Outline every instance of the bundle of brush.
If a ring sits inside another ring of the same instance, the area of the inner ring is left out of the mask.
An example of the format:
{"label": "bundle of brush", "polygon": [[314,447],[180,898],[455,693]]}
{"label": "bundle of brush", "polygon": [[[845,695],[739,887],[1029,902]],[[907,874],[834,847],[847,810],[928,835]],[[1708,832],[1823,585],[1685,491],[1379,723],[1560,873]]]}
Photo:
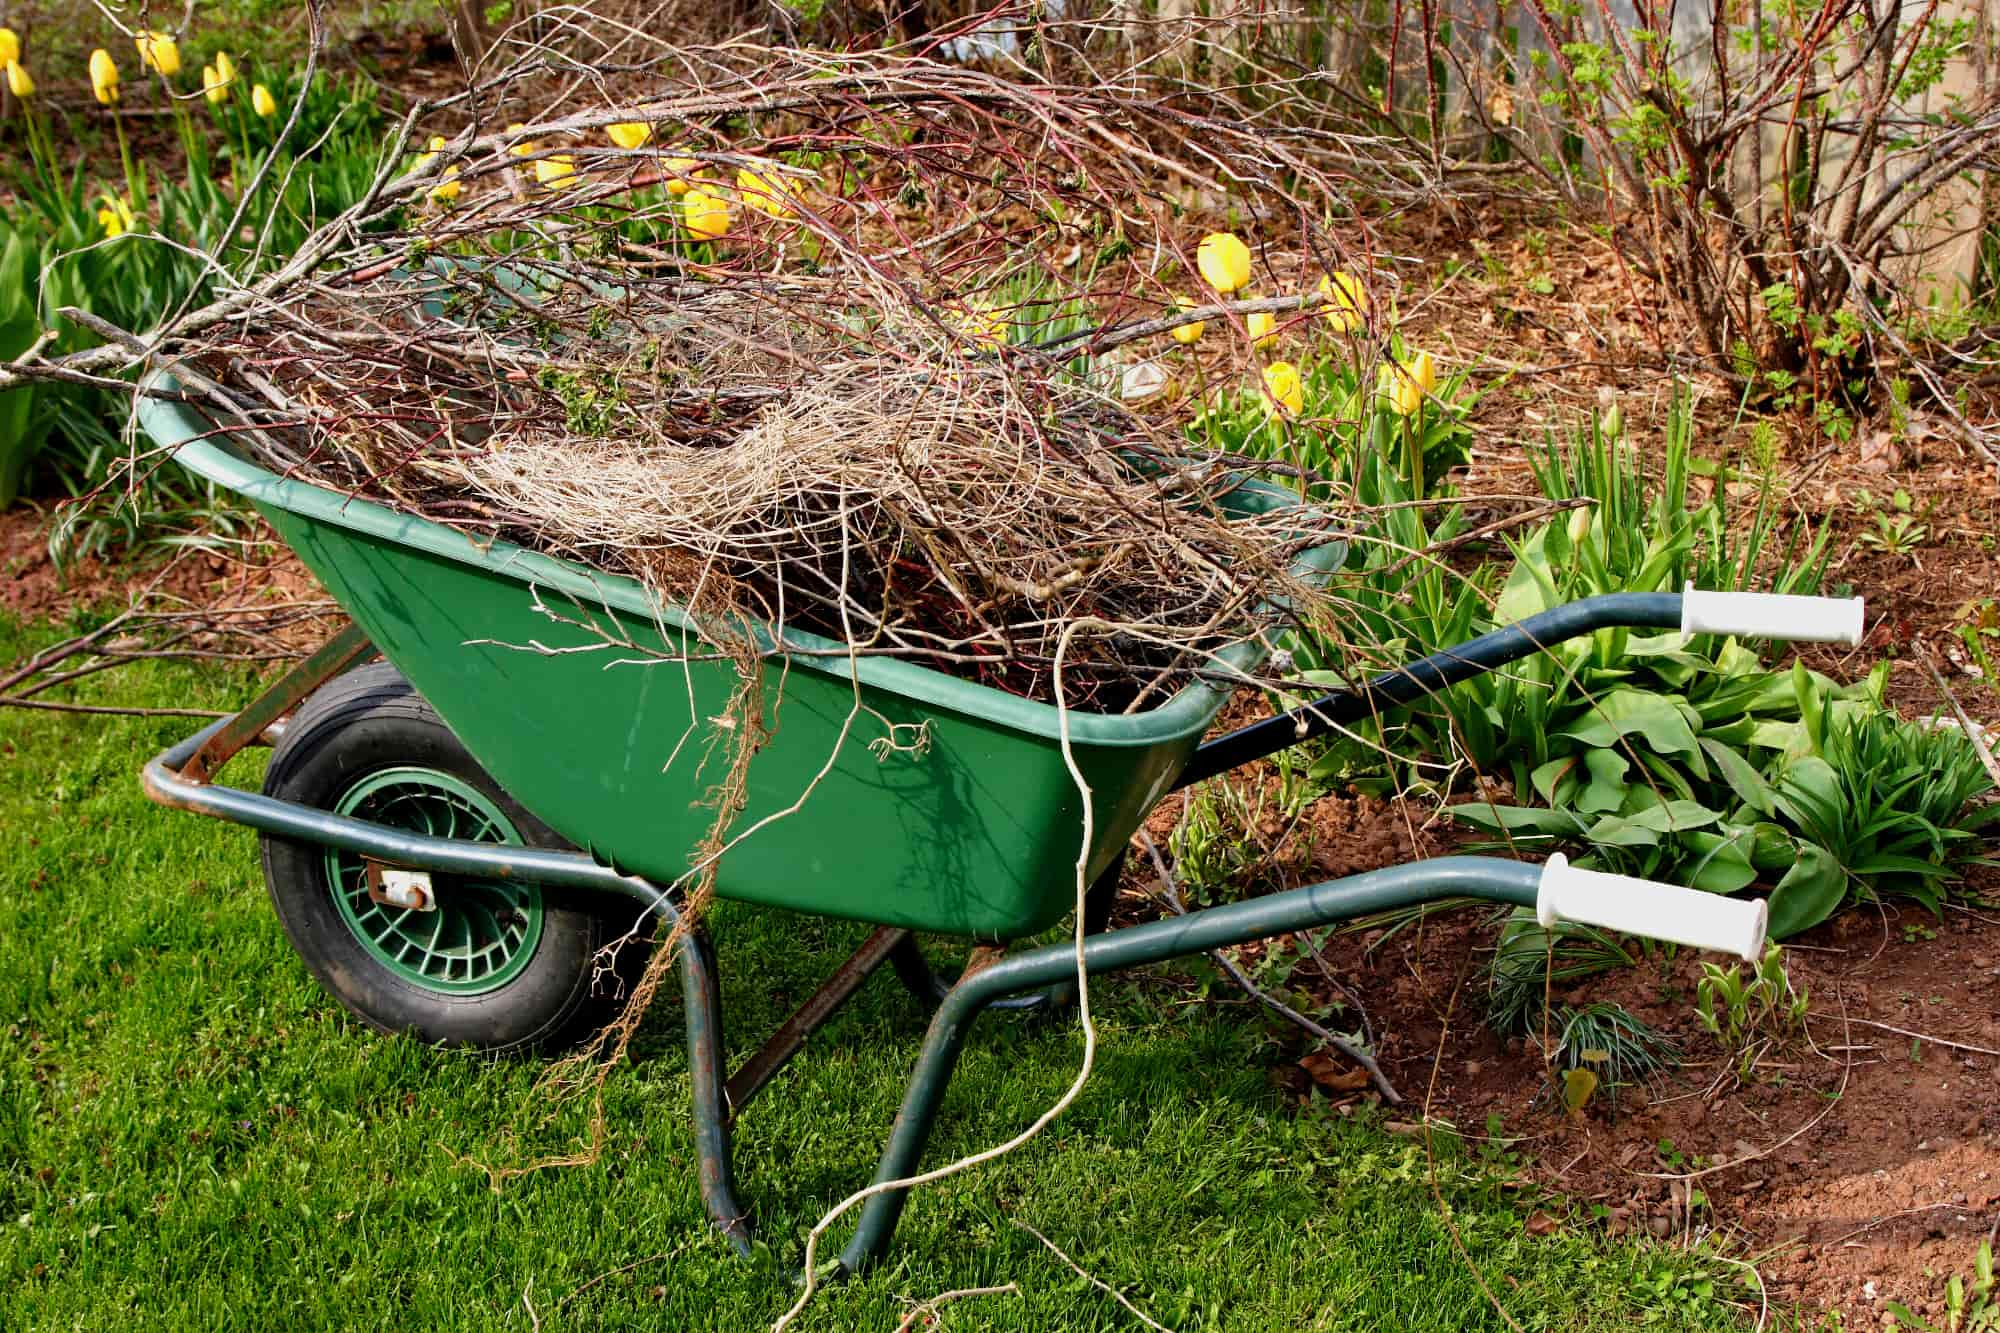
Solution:
{"label": "bundle of brush", "polygon": [[1064,365],[1034,352],[1009,353],[995,328],[946,328],[887,288],[865,305],[824,277],[704,280],[525,255],[468,257],[457,254],[322,293],[241,346],[214,346],[198,363],[238,404],[236,430],[278,468],[462,528],[503,537],[641,580],[661,604],[693,608],[711,647],[736,648],[741,620],[812,631],[835,646],[781,637],[789,652],[891,653],[1030,696],[1050,698],[1057,637],[1082,618],[1126,628],[1079,639],[1062,673],[1066,703],[1102,712],[1135,707],[1172,690],[1279,594],[1296,551],[1327,536],[1295,515],[1231,517],[1221,503],[1236,481],[1224,462],[1195,458]]}
{"label": "bundle of brush", "polygon": [[[178,344],[190,381],[228,427],[279,470],[642,580],[661,603],[690,608],[714,647],[745,653],[744,622],[814,631],[832,650],[793,635],[786,649],[901,656],[1023,694],[1105,712],[1145,707],[1196,674],[1264,608],[1310,606],[1286,574],[1300,548],[1329,540],[1326,522],[1231,512],[1232,460],[1187,457],[1177,422],[1130,411],[1131,353],[1110,349],[1163,334],[1193,273],[1156,152],[1134,152],[1129,133],[1159,144],[1199,143],[1199,160],[1232,173],[1239,196],[1282,176],[1273,204],[1333,185],[1296,137],[1115,85],[1057,86],[896,54],[863,57],[734,47],[674,51],[548,91],[549,37],[531,60],[453,100],[459,128],[405,157],[308,270]],[[550,98],[533,123],[512,120],[527,86]],[[1211,303],[1180,316],[1241,321],[1242,312]],[[1323,242],[1303,208],[1292,215],[1304,246]],[[1313,296],[1260,303],[1309,309]]]}

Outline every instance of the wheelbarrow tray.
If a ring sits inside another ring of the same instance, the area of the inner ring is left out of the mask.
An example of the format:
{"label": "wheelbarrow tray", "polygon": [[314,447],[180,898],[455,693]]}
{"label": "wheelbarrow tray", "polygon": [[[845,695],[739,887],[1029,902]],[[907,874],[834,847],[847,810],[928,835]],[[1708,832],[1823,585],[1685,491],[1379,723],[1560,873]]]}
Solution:
{"label": "wheelbarrow tray", "polygon": [[[676,607],[659,608],[639,582],[393,510],[258,467],[196,411],[180,403],[140,396],[141,425],[185,467],[251,502],[502,787],[543,822],[606,864],[664,885],[681,877],[716,820],[711,794],[727,774],[730,746],[712,742],[738,682],[729,660],[664,660],[706,651]],[[783,638],[803,651],[764,658],[762,692],[770,740],[749,766],[747,802],[731,834],[771,819],[722,857],[715,892],[724,898],[931,932],[1005,942],[1048,929],[1072,908],[1082,826],[1080,796],[1063,758],[1059,709],[886,656],[849,659],[834,642],[788,628]],[[1085,875],[1096,878],[1179,774],[1233,687],[1225,680],[1197,679],[1153,709],[1122,716],[1069,712],[1071,752],[1092,793],[1094,832]],[[1229,499],[1239,512],[1269,512],[1299,503],[1289,491],[1249,481]],[[1255,634],[1217,654],[1215,671],[1248,675],[1270,651]],[[1308,579],[1336,567],[1345,552],[1336,542],[1305,552],[1295,570]],[[880,755],[870,745],[886,739],[898,747]]]}

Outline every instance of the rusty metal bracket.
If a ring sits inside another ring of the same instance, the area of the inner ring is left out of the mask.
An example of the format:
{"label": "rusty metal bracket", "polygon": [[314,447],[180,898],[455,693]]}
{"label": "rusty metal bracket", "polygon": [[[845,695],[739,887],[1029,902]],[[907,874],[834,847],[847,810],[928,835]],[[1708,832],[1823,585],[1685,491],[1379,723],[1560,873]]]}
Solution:
{"label": "rusty metal bracket", "polygon": [[349,624],[208,737],[177,774],[186,781],[205,785],[231,758],[261,737],[327,681],[373,650],[371,642],[358,624]]}
{"label": "rusty metal bracket", "polygon": [[825,1024],[858,990],[862,984],[911,938],[909,930],[884,926],[876,930],[770,1037],[725,1083],[726,1110],[733,1118],[801,1050],[813,1032]]}

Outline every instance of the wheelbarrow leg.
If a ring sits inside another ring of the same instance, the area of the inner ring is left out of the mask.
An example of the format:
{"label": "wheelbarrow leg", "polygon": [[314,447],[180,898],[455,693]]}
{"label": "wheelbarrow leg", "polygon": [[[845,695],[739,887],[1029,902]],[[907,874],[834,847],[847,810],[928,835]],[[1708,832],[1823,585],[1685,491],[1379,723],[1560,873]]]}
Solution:
{"label": "wheelbarrow leg", "polygon": [[700,1190],[709,1217],[739,1255],[747,1257],[753,1249],[750,1220],[736,1198],[732,1156],[730,1119],[725,1094],[725,1074],[720,989],[713,947],[705,932],[697,928],[687,933],[680,946],[684,1007],[693,1095],[694,1122]]}

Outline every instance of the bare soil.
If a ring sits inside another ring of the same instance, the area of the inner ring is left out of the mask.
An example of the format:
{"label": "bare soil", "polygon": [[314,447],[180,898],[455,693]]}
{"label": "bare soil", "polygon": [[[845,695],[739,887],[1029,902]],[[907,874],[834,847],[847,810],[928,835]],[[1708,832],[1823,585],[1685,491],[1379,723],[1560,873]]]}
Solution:
{"label": "bare soil", "polygon": [[59,619],[75,609],[127,604],[150,592],[158,600],[194,608],[238,606],[275,596],[305,600],[325,595],[293,554],[259,523],[241,549],[226,554],[197,551],[136,562],[110,562],[89,558],[59,570],[49,555],[48,536],[49,515],[23,505],[0,514],[0,612],[22,620]]}

